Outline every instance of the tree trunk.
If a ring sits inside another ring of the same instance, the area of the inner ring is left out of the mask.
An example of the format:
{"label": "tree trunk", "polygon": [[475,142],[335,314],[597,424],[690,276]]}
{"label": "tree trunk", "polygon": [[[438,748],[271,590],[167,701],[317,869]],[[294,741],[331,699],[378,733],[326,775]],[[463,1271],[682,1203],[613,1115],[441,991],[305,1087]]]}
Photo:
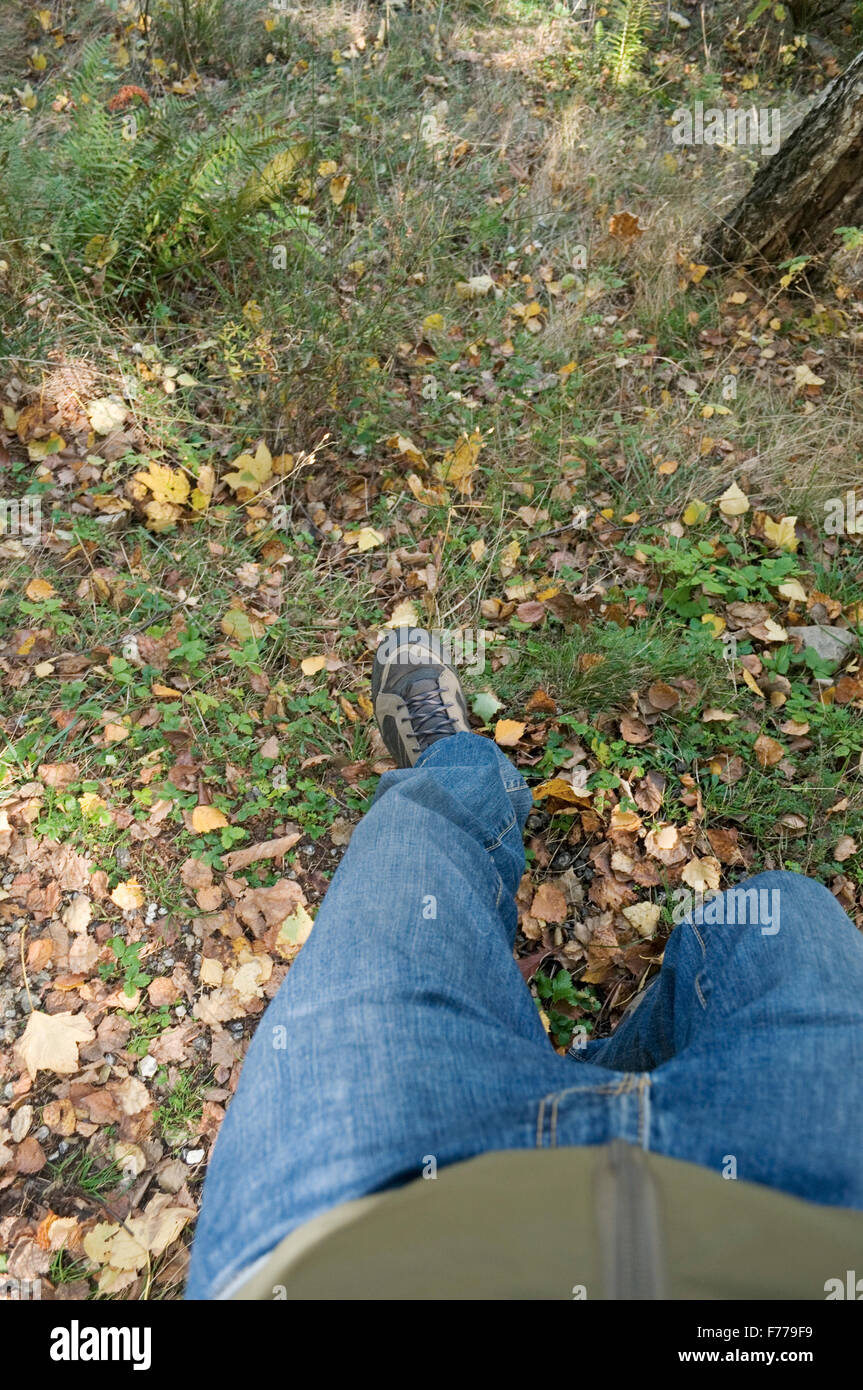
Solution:
{"label": "tree trunk", "polygon": [[806,116],[757,175],[746,197],[705,237],[701,257],[710,265],[774,263],[796,255],[826,253],[832,249],[835,229],[842,225],[857,225],[863,215],[863,52],[859,53],[844,73],[828,84]]}

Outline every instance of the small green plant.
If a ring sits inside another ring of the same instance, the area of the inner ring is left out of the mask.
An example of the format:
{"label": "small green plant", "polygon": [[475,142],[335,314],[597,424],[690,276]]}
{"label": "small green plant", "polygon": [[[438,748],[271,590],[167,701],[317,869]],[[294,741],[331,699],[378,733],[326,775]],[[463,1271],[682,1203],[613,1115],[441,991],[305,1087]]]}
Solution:
{"label": "small green plant", "polygon": [[[61,1158],[50,1163],[45,1171],[52,1184],[67,1191],[78,1191],[91,1196],[97,1196],[118,1186],[123,1177],[122,1171],[113,1160],[99,1166],[99,1160],[94,1153],[72,1150]],[[102,1133],[107,1136],[111,1131],[106,1130]]]}
{"label": "small green plant", "polygon": [[612,27],[604,32],[600,20],[596,25],[602,53],[610,69],[613,82],[618,86],[624,86],[631,80],[643,57],[645,50],[645,38],[652,20],[653,0],[618,0],[612,9]]}
{"label": "small green plant", "polygon": [[102,962],[99,966],[99,973],[104,981],[122,974],[124,983],[124,993],[131,998],[137,989],[146,987],[151,981],[151,977],[142,970],[139,958],[140,952],[146,943],[142,941],[126,943],[121,936],[114,936],[109,943],[115,961]]}
{"label": "small green plant", "polygon": [[[569,971],[562,969],[552,976],[541,971],[534,977],[538,1007],[543,1008],[548,1018],[552,1038],[557,1046],[569,1047],[576,1027],[581,1027],[589,1033],[594,1029],[592,1020],[583,1016],[597,1013],[602,1005],[591,987],[576,988]],[[579,1011],[575,1016],[563,1011],[567,1009],[573,1009]]]}
{"label": "small green plant", "polygon": [[181,1148],[193,1133],[201,1118],[203,1105],[202,1093],[207,1083],[207,1078],[188,1072],[181,1072],[173,1087],[154,1111],[154,1120],[166,1142],[173,1148]]}

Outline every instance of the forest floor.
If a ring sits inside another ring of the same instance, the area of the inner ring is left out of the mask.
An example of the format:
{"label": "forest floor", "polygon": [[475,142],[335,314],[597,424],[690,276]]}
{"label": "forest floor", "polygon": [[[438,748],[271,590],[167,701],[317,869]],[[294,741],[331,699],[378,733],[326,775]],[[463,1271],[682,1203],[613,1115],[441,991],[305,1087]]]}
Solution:
{"label": "forest floor", "polygon": [[853,17],[829,36],[796,34],[783,5],[658,13],[639,42],[620,49],[620,9],[544,2],[250,5],[233,0],[39,4],[22,4],[0,43],[0,503],[0,666],[4,689],[0,767],[0,1274],[41,1283],[41,1297],[176,1298],[206,1162],[253,1030],[308,934],[332,873],[389,760],[371,719],[369,668],[381,628],[408,621],[447,632],[476,654],[464,676],[477,726],[504,746],[535,789],[516,954],[557,1047],[609,1029],[658,965],[680,902],[771,866],[816,876],[863,925],[862,540],[852,521],[861,478],[862,233],[850,228],[827,266],[799,259],[761,277],[706,272],[697,240],[746,188],[765,153],[756,147],[675,144],[673,111],[682,107],[779,109],[787,129],[860,44]]}

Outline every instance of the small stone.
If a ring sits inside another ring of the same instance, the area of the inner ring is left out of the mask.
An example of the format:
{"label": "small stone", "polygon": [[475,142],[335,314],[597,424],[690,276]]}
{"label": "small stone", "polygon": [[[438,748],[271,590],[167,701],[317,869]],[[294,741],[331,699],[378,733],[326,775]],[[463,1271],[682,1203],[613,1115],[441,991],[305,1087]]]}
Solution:
{"label": "small stone", "polygon": [[154,1057],[147,1055],[140,1060],[139,1069],[141,1076],[148,1080],[154,1077],[158,1069],[158,1063]]}
{"label": "small stone", "polygon": [[855,644],[857,639],[855,633],[846,629],[833,626],[828,627],[813,625],[789,627],[788,632],[791,637],[800,639],[804,649],[813,649],[824,661],[839,662],[845,655],[847,650]]}
{"label": "small stone", "polygon": [[184,1157],[187,1164],[191,1166],[196,1164],[202,1161],[206,1151],[202,1148],[187,1151]]}

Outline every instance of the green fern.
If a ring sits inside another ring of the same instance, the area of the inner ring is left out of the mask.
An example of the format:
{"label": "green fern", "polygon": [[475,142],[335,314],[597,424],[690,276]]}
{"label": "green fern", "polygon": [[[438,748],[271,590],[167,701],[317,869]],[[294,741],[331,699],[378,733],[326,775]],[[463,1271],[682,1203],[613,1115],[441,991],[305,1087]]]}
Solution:
{"label": "green fern", "polygon": [[614,85],[626,85],[637,70],[645,53],[645,38],[654,17],[655,0],[618,0],[612,9],[613,28],[601,35],[603,56],[610,70]]}
{"label": "green fern", "polygon": [[295,134],[277,120],[265,120],[253,112],[225,115],[213,110],[206,128],[189,130],[189,106],[178,97],[135,110],[136,128],[132,140],[124,113],[108,111],[104,98],[117,87],[103,43],[96,43],[83,54],[69,127],[47,154],[24,122],[11,123],[0,131],[0,235],[48,240],[64,279],[84,278],[97,266],[104,275],[106,288],[140,306],[159,295],[165,278],[181,281],[186,270],[221,257],[240,258],[260,247],[261,235],[256,213],[262,196],[269,202],[280,196],[300,160]]}

